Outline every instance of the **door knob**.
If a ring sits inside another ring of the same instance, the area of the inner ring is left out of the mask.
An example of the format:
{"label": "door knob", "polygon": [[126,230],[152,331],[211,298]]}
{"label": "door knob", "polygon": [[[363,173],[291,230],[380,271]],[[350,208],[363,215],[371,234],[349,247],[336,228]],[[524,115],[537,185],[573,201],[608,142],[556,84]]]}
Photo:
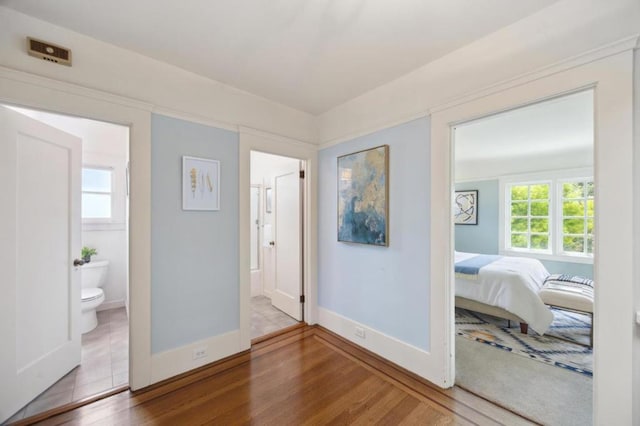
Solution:
{"label": "door knob", "polygon": [[74,265],[75,267],[84,265],[85,262],[83,260],[79,259],[74,259],[73,263],[73,267]]}
{"label": "door knob", "polygon": [[275,246],[275,242],[274,241],[270,241],[269,244],[271,246]]}

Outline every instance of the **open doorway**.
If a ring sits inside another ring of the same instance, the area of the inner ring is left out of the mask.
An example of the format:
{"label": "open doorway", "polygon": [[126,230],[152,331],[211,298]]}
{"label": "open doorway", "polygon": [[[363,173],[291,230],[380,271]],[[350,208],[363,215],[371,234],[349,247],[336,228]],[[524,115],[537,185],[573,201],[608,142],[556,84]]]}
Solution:
{"label": "open doorway", "polygon": [[595,195],[597,188],[593,165],[594,151],[594,96],[592,90],[586,90],[456,125],[454,129],[454,174],[455,188],[453,214],[455,225],[456,384],[536,421],[546,424],[592,424],[593,352],[592,344]]}
{"label": "open doorway", "polygon": [[[19,297],[15,312],[18,338],[16,344],[17,371],[2,370],[22,385],[11,402],[14,407],[10,421],[16,421],[74,402],[127,387],[129,380],[129,261],[128,248],[129,174],[129,128],[109,123],[21,108],[2,106],[3,120],[10,120],[13,127],[29,129],[16,139],[17,157],[16,170],[20,170],[12,181],[18,196],[17,210],[38,211],[25,220],[41,224],[37,231],[20,233],[16,237],[17,266],[20,271],[23,245],[36,246],[33,256],[54,259],[49,262],[24,263],[23,268],[32,272],[17,276],[15,283]],[[27,381],[28,374],[36,374],[37,380]],[[8,146],[11,139],[2,139],[2,143]],[[46,174],[40,167],[48,163]],[[48,192],[49,201],[40,198]],[[48,289],[43,288],[45,275]]]}
{"label": "open doorway", "polygon": [[303,320],[303,236],[304,162],[293,158],[259,152],[251,150],[250,161],[250,206],[251,236],[250,240],[251,286],[251,339],[256,339],[295,325]]}

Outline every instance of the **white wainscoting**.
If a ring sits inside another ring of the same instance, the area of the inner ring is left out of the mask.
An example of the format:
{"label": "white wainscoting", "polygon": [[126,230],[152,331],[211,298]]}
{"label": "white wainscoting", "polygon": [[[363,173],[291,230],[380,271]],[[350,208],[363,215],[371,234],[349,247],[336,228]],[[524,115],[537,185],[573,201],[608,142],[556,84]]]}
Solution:
{"label": "white wainscoting", "polygon": [[[224,334],[194,342],[184,346],[152,355],[151,360],[151,383],[155,383],[216,361],[239,352],[242,350],[240,346],[240,333],[238,329]],[[197,359],[193,359],[195,350],[205,349],[207,353],[205,357]]]}
{"label": "white wainscoting", "polygon": [[[429,362],[424,361],[430,357],[429,352],[401,341],[395,338],[322,307],[318,307],[318,324],[350,341],[414,373],[431,381],[436,381],[442,374],[441,368],[436,371],[431,367]],[[365,334],[364,338],[356,336],[356,327],[362,328]]]}

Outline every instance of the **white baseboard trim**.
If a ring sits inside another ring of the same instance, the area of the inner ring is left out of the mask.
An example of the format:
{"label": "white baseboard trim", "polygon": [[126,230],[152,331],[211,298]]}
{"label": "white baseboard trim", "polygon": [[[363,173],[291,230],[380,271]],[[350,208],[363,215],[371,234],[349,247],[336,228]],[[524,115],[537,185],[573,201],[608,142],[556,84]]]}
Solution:
{"label": "white baseboard trim", "polygon": [[122,300],[106,301],[101,304],[96,310],[97,311],[102,311],[119,308],[125,306],[125,302],[123,298]]}
{"label": "white baseboard trim", "polygon": [[[202,340],[177,348],[156,354],[151,355],[151,384],[161,381],[237,353],[241,351],[240,340],[240,330],[234,330],[234,331]],[[198,359],[193,359],[195,350],[205,350],[207,354],[203,357]]]}
{"label": "white baseboard trim", "polygon": [[[436,384],[440,381],[433,376],[433,367],[429,368],[430,354],[426,351],[399,340],[334,312],[318,306],[318,324],[326,328],[357,345],[362,347]],[[364,329],[365,338],[357,337],[355,333],[356,326]]]}

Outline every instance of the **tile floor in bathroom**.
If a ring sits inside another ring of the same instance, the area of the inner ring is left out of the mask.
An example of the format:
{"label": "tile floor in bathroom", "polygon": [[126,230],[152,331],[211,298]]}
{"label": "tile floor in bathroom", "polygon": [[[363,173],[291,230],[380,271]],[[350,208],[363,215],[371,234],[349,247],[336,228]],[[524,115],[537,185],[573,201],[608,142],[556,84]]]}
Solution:
{"label": "tile floor in bathroom", "polygon": [[39,413],[128,383],[128,374],[129,334],[128,320],[125,307],[97,312],[98,326],[89,333],[82,335],[82,359],[81,364],[41,394],[12,417],[8,422],[16,421]]}
{"label": "tile floor in bathroom", "polygon": [[251,339],[262,336],[298,323],[295,319],[289,316],[271,305],[271,301],[268,297],[262,296],[255,296],[251,298]]}

